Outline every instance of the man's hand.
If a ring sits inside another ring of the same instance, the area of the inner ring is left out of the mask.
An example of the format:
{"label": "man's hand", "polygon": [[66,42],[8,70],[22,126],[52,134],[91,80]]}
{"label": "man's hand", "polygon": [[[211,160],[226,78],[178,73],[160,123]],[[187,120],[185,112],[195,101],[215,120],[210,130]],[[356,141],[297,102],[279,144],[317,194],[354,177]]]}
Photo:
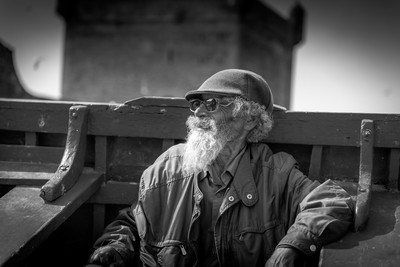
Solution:
{"label": "man's hand", "polygon": [[110,246],[106,246],[96,249],[95,251],[91,256],[88,263],[95,264],[106,267],[122,267],[126,266],[121,255],[114,247]]}
{"label": "man's hand", "polygon": [[265,267],[297,267],[306,266],[305,263],[305,257],[302,252],[294,248],[276,248],[276,249],[265,265]]}

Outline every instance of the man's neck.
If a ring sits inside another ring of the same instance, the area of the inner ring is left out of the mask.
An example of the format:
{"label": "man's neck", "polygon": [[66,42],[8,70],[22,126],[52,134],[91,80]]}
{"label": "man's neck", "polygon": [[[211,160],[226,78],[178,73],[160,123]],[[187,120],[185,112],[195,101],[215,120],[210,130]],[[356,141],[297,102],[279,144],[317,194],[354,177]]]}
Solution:
{"label": "man's neck", "polygon": [[221,173],[226,170],[227,166],[236,158],[239,153],[246,145],[246,140],[242,138],[239,138],[234,140],[227,143],[216,159],[214,163],[214,165],[216,169],[219,174],[223,174]]}

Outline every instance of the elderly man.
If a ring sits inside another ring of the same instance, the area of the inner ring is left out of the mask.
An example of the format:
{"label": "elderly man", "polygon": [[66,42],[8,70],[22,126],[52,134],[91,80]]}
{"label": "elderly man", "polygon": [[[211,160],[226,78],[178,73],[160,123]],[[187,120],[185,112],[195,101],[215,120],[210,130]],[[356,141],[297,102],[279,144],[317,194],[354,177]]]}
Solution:
{"label": "elderly man", "polygon": [[274,154],[266,144],[258,142],[266,138],[272,127],[273,98],[269,86],[262,77],[250,71],[230,69],[216,73],[204,82],[197,90],[188,92],[185,96],[194,115],[187,119],[188,134],[186,143],[174,146],[160,156],[141,176],[138,202],[133,208],[121,211],[117,219],[106,228],[104,234],[96,242],[94,251],[90,258],[90,263],[105,266],[308,266],[317,257],[322,246],[339,238],[347,231],[352,221],[354,203],[346,192],[330,180],[322,184],[310,180],[297,169],[297,163],[293,157],[283,152]]}

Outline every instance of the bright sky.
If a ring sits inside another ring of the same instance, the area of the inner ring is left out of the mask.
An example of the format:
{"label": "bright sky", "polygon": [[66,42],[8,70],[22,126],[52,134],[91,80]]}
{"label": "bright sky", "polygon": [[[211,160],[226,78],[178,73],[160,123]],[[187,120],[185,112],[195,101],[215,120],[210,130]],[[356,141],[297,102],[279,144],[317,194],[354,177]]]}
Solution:
{"label": "bright sky", "polygon": [[[400,55],[399,51],[400,43],[400,1],[396,0],[337,0],[333,1],[325,0],[304,0],[300,2],[306,10],[305,41],[296,49],[292,85],[292,110],[317,111],[387,113],[400,113]],[[289,13],[290,8],[295,4],[296,0],[263,0],[273,6],[286,17]]]}
{"label": "bright sky", "polygon": [[17,74],[21,83],[28,92],[39,97],[46,97],[52,99],[57,99],[61,97],[61,82],[63,55],[64,21],[54,13],[56,0],[38,0],[34,1],[24,0],[0,0],[0,39],[4,45],[13,50],[14,64],[17,69]]}
{"label": "bright sky", "polygon": [[[400,55],[398,51],[400,44],[400,0],[334,0],[299,0],[306,10],[304,42],[295,48],[292,87],[292,110],[345,112],[400,113]],[[54,11],[57,0],[0,0],[0,40],[14,51],[14,62],[18,70],[20,80],[29,93],[55,99],[61,97],[61,84],[64,29],[64,22]],[[284,16],[288,15],[296,0],[263,0]]]}

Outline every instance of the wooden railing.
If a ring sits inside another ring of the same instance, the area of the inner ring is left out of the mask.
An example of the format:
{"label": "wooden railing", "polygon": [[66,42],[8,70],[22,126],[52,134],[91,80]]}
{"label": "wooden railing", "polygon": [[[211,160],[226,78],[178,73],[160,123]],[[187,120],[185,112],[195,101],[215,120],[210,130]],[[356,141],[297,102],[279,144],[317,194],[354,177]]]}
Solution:
{"label": "wooden railing", "polygon": [[[98,237],[109,219],[107,215],[117,206],[128,206],[137,200],[137,184],[143,170],[152,163],[161,153],[174,144],[184,141],[186,134],[185,120],[190,113],[183,98],[146,97],[118,104],[71,102],[53,102],[0,99],[0,209],[0,266],[13,265],[26,259],[37,247],[85,203],[93,208],[89,219],[93,221],[91,238]],[[291,154],[298,160],[300,169],[312,179],[320,180],[334,179],[348,189],[358,202],[358,209],[355,225],[357,229],[363,226],[371,210],[376,215],[375,209],[386,201],[392,201],[390,205],[398,203],[400,151],[400,114],[322,113],[296,112],[274,109],[275,126],[266,142],[274,152],[285,151]],[[324,249],[321,265],[325,266],[333,256],[340,261],[341,249],[335,246]],[[356,254],[371,247],[351,246],[346,251]],[[32,226],[23,230],[9,231],[10,227],[15,223]],[[391,234],[400,232],[398,222],[394,222]],[[396,243],[390,251],[398,252],[400,246]],[[373,202],[375,195],[382,203]],[[356,235],[366,231],[362,229]],[[392,236],[385,239],[391,241]]]}

